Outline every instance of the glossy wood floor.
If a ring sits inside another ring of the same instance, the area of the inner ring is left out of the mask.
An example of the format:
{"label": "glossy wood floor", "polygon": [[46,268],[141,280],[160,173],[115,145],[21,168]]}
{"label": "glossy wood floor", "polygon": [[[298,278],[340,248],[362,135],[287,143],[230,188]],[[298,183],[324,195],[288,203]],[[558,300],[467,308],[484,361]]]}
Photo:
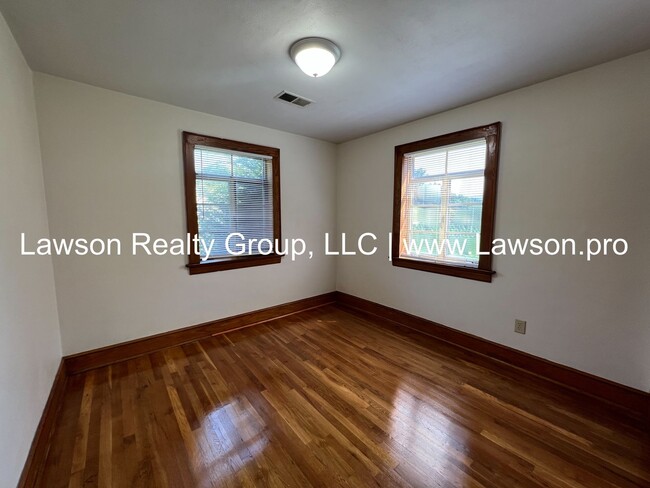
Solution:
{"label": "glossy wood floor", "polygon": [[71,377],[40,487],[89,486],[114,487],[216,487],[265,486],[284,487],[335,486],[572,487],[650,486],[650,464],[648,440],[636,424],[607,406],[460,349],[336,306],[328,306]]}

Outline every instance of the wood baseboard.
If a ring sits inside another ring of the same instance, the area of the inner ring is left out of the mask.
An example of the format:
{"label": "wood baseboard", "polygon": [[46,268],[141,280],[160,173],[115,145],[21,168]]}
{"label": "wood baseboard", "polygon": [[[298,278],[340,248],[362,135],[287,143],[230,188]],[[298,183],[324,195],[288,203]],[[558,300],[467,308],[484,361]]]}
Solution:
{"label": "wood baseboard", "polygon": [[53,384],[38,425],[20,478],[18,484],[18,488],[30,488],[35,486],[45,462],[58,413],[62,405],[67,377],[63,360],[62,359],[54,379]]}
{"label": "wood baseboard", "polygon": [[309,309],[336,302],[336,291],[324,294],[230,317],[167,332],[72,355],[63,358],[67,375],[75,374],[154,352],[162,349],[187,343],[236,329],[250,326]]}
{"label": "wood baseboard", "polygon": [[624,408],[642,419],[650,419],[650,393],[645,392],[520,351],[452,328],[387,306],[341,292],[336,292],[337,304],[366,313],[472,351],[519,368],[572,389],[614,404]]}

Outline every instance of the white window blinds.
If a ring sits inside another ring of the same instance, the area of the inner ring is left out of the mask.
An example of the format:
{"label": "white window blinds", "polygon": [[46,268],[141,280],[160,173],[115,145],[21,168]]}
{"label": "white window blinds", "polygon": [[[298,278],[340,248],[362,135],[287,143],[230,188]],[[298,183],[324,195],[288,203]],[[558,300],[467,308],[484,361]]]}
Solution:
{"label": "white window blinds", "polygon": [[476,235],[481,232],[481,223],[487,148],[486,139],[482,138],[461,143],[405,154],[403,159],[400,242],[400,258],[416,259],[477,268],[479,260]]}
{"label": "white window blinds", "polygon": [[[239,248],[234,245],[245,244],[245,253],[249,254],[248,239],[268,239],[272,242],[274,237],[273,228],[273,181],[271,157],[232,151],[202,146],[194,146],[194,159],[196,178],[196,197],[199,237],[207,242],[214,241],[210,255],[206,257],[206,249],[201,245],[200,255],[202,259],[217,259],[231,256],[226,249],[226,238],[233,233],[241,233],[245,239],[232,237],[230,246],[231,250]],[[257,253],[259,248],[255,244],[252,248]]]}

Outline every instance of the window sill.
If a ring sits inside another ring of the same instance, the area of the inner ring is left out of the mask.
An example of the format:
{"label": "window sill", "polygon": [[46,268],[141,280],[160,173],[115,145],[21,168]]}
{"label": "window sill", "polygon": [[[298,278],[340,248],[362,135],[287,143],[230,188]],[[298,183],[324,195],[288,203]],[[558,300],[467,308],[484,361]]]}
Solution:
{"label": "window sill", "polygon": [[393,258],[392,262],[393,266],[401,267],[452,276],[479,281],[484,282],[491,282],[495,271],[473,268],[435,263],[409,259]]}
{"label": "window sill", "polygon": [[199,263],[192,263],[187,265],[190,275],[200,274],[228,270],[250,267],[267,265],[280,263],[282,256],[275,254],[264,256],[253,256],[231,257],[216,260],[212,260]]}

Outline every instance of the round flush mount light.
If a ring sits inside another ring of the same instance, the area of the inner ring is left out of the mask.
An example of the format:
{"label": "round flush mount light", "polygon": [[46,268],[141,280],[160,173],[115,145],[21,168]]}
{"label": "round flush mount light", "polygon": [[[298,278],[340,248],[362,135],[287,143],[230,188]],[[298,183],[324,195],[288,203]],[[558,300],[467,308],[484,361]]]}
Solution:
{"label": "round flush mount light", "polygon": [[314,77],[320,77],[328,73],[340,58],[341,54],[340,48],[334,43],[327,39],[315,37],[309,37],[297,41],[290,47],[290,56],[302,71],[309,76]]}

